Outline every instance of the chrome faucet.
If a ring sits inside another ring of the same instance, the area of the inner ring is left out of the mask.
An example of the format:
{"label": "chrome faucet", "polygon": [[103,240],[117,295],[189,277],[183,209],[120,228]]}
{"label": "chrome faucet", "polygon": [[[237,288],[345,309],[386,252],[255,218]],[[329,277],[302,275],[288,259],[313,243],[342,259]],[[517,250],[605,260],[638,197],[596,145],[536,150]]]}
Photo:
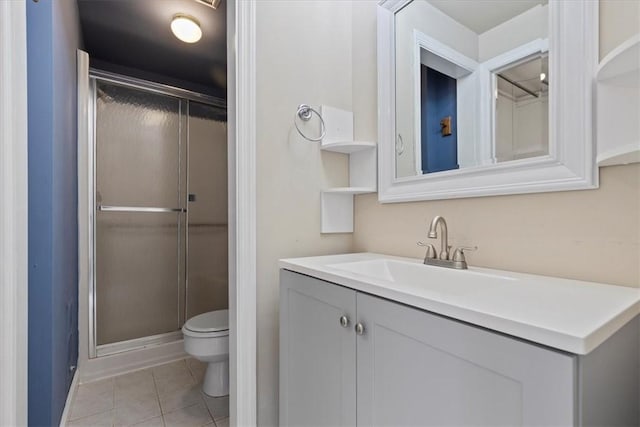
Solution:
{"label": "chrome faucet", "polygon": [[437,230],[438,224],[440,224],[442,233],[441,242],[441,250],[439,255],[439,259],[444,260],[448,260],[450,248],[448,244],[448,233],[447,224],[443,216],[435,216],[432,221],[429,228],[428,237],[433,239],[437,239],[438,235]]}
{"label": "chrome faucet", "polygon": [[429,229],[428,237],[432,239],[437,239],[438,235],[438,224],[441,229],[441,248],[439,256],[432,244],[426,244],[418,241],[418,245],[427,248],[424,260],[424,264],[457,269],[467,269],[467,265],[464,252],[466,250],[476,250],[478,247],[458,247],[452,254],[451,247],[448,243],[448,233],[447,224],[443,216],[437,216],[432,219]]}

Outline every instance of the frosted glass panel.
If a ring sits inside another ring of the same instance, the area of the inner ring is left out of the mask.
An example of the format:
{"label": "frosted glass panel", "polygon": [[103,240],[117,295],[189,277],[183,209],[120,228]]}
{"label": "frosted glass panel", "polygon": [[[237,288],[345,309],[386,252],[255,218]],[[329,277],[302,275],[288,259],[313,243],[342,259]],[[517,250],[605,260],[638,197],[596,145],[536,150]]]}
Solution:
{"label": "frosted glass panel", "polygon": [[96,200],[98,204],[110,205],[133,206],[176,207],[179,203],[180,145],[180,103],[179,99],[97,81],[96,96],[96,179]]}
{"label": "frosted glass panel", "polygon": [[97,344],[99,345],[175,331],[182,325],[179,316],[179,257],[178,213],[152,213],[98,212],[96,224],[96,302]]}
{"label": "frosted glass panel", "polygon": [[96,216],[96,344],[100,345],[165,333],[179,330],[184,320],[185,250],[184,244],[185,214],[176,212],[126,212],[127,208],[147,207],[170,208],[183,208],[186,185],[186,150],[184,126],[187,118],[180,114],[186,102],[173,97],[97,81],[96,86],[96,205],[120,207],[124,212],[106,212],[98,210]]}
{"label": "frosted glass panel", "polygon": [[188,186],[192,201],[188,202],[188,255],[187,318],[204,312],[228,308],[228,270],[227,183],[227,142],[226,123],[218,120],[219,110],[190,101],[188,126],[189,132],[189,167]]}

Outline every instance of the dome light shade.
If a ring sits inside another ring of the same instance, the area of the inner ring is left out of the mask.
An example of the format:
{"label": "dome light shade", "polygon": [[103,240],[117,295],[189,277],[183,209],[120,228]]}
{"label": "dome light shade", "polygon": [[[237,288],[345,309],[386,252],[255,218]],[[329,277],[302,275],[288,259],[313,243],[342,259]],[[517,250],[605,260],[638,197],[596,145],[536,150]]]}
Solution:
{"label": "dome light shade", "polygon": [[200,40],[202,36],[202,31],[199,22],[193,17],[183,14],[176,14],[171,21],[171,29],[174,35],[180,40],[186,43],[194,43]]}

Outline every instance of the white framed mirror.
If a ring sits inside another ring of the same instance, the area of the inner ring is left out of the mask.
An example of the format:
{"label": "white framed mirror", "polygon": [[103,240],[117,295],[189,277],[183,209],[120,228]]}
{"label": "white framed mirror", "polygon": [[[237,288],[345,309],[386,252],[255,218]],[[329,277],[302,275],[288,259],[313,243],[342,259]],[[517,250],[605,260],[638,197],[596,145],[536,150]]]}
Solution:
{"label": "white framed mirror", "polygon": [[379,199],[382,203],[597,188],[598,170],[595,164],[592,112],[593,84],[598,52],[598,2],[586,0],[382,0],[378,7],[378,67]]}

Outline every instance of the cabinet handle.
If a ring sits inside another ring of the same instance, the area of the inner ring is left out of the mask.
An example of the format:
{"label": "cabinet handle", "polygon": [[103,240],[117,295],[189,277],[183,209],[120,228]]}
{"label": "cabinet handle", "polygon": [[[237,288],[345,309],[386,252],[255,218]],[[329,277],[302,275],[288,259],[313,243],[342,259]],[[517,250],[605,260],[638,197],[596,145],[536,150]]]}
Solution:
{"label": "cabinet handle", "polygon": [[364,325],[361,323],[357,323],[355,326],[355,331],[357,335],[363,335],[365,330]]}
{"label": "cabinet handle", "polygon": [[341,326],[343,327],[347,327],[349,323],[349,321],[348,317],[343,315],[343,316],[340,317],[339,321]]}

